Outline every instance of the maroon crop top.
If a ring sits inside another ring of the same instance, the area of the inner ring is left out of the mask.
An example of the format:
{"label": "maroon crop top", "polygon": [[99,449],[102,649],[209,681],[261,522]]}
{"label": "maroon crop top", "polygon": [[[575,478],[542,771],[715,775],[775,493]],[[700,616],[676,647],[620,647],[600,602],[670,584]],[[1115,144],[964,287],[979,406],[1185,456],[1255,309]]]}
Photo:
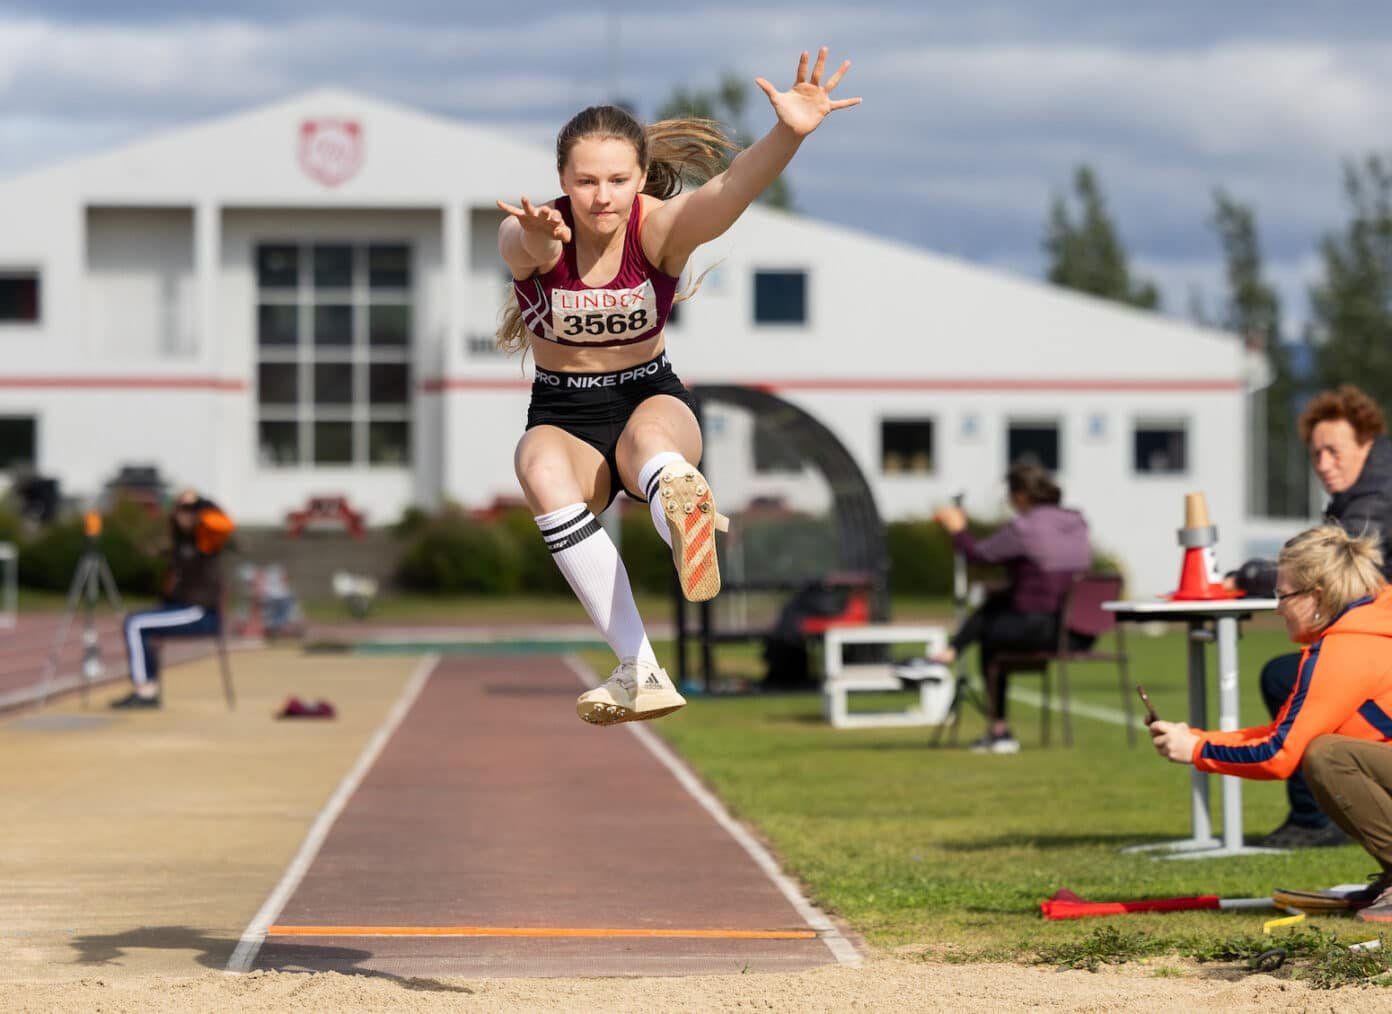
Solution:
{"label": "maroon crop top", "polygon": [[564,244],[561,257],[550,270],[512,283],[525,326],[535,337],[565,346],[612,347],[636,344],[661,332],[669,315],[678,281],[651,264],[643,251],[640,238],[642,211],[641,195],[636,197],[626,228],[622,260],[616,276],[605,285],[592,287],[582,282],[576,263],[575,229],[570,199],[564,195],[553,202],[572,231],[572,240]]}

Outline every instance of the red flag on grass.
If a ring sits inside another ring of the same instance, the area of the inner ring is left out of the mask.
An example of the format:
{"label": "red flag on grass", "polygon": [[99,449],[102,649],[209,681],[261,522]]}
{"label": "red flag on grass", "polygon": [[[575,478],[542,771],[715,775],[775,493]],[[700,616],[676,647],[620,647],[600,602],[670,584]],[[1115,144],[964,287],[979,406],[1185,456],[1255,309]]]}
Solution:
{"label": "red flag on grass", "polygon": [[1190,910],[1276,907],[1270,898],[1223,899],[1212,895],[1203,895],[1157,899],[1140,899],[1110,902],[1090,902],[1070,890],[1061,888],[1050,898],[1039,903],[1045,919],[1054,920],[1126,914],[1137,912],[1160,912]]}

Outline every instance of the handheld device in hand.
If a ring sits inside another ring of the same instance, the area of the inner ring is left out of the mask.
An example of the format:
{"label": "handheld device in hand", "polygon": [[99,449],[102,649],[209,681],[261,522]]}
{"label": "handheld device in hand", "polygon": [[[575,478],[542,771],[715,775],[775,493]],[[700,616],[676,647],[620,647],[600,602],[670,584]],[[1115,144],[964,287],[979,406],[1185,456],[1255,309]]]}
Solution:
{"label": "handheld device in hand", "polygon": [[1147,710],[1145,719],[1145,723],[1149,725],[1159,719],[1157,715],[1150,699],[1142,686],[1137,685],[1136,690]]}

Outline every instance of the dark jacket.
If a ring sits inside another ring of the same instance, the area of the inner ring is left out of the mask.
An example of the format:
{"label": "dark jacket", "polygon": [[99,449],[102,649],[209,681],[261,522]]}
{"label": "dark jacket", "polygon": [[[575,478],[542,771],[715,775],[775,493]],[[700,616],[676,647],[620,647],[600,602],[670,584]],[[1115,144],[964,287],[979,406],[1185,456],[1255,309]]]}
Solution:
{"label": "dark jacket", "polygon": [[978,542],[965,528],[954,536],[954,543],[972,562],[1005,563],[1010,577],[1012,607],[1019,612],[1058,612],[1064,594],[1076,574],[1086,572],[1092,563],[1087,523],[1079,512],[1052,505],[1038,505],[1018,515],[989,537]]}
{"label": "dark jacket", "polygon": [[[1331,497],[1326,507],[1324,518],[1326,522],[1338,524],[1351,534],[1358,536],[1374,530],[1378,533],[1384,561],[1382,573],[1392,581],[1392,546],[1388,543],[1392,534],[1392,442],[1385,436],[1376,437],[1357,481],[1346,490]],[[1249,595],[1269,597],[1274,594],[1277,569],[1275,561],[1256,559],[1245,562],[1235,574],[1237,586]]]}
{"label": "dark jacket", "polygon": [[170,523],[172,548],[169,569],[166,575],[166,604],[181,606],[196,605],[209,610],[219,609],[222,603],[223,585],[220,554],[234,526],[230,519],[211,501],[201,499],[193,505],[198,519],[192,529],[184,529],[171,516]]}

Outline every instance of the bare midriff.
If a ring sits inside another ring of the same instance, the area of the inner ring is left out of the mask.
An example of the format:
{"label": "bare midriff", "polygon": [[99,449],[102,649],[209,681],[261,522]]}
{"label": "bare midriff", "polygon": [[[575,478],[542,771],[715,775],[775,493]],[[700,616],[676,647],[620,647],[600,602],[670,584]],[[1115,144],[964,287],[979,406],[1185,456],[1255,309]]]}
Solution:
{"label": "bare midriff", "polygon": [[571,346],[562,346],[552,342],[531,337],[531,350],[536,366],[552,372],[597,373],[618,371],[650,361],[665,349],[665,331],[641,342],[627,346],[590,348]]}

